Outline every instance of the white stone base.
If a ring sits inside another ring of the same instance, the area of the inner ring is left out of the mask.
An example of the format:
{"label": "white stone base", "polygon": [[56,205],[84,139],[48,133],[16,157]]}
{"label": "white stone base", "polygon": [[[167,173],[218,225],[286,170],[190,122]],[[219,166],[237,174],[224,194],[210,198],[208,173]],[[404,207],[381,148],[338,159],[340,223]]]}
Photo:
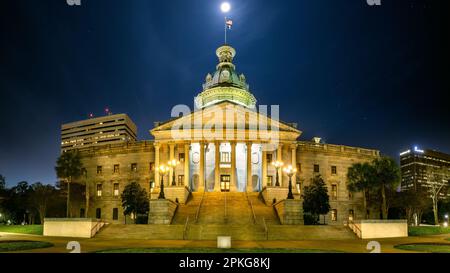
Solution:
{"label": "white stone base", "polygon": [[43,235],[46,236],[64,237],[87,238],[91,238],[95,236],[95,235],[105,223],[100,220],[87,218],[45,218],[44,220]]}

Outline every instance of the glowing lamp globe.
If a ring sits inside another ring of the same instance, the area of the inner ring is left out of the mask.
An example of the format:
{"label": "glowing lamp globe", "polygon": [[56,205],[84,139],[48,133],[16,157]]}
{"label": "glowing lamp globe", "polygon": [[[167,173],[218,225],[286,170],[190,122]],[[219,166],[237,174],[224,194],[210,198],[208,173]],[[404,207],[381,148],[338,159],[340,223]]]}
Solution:
{"label": "glowing lamp globe", "polygon": [[231,5],[227,2],[225,2],[221,4],[221,11],[224,13],[226,13],[230,11],[231,7]]}

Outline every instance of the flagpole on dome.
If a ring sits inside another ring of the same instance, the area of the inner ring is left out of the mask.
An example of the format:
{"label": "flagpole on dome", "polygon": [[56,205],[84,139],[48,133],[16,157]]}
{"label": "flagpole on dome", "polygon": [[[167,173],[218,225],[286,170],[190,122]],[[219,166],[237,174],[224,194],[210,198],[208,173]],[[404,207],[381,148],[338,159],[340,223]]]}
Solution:
{"label": "flagpole on dome", "polygon": [[[224,34],[225,46],[227,43],[227,29],[231,29],[232,24],[232,20],[228,19],[226,15],[224,18]],[[231,7],[231,5],[227,2],[225,2],[221,4],[221,11],[226,14],[227,13],[230,11]]]}

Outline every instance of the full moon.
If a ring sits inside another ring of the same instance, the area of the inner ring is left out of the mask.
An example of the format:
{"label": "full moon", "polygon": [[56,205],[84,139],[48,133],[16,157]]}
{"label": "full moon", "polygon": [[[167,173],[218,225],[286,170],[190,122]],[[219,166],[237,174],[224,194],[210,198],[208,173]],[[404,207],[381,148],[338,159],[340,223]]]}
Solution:
{"label": "full moon", "polygon": [[225,2],[221,4],[221,8],[222,12],[223,12],[225,13],[230,11],[231,7],[229,3],[227,2]]}

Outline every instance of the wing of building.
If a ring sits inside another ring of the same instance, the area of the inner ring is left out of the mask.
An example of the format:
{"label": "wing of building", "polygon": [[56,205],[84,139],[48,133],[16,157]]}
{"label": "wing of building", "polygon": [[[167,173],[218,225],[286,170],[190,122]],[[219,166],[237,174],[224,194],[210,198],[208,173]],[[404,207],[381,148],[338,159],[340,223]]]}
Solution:
{"label": "wing of building", "polygon": [[[79,147],[86,170],[85,180],[87,187],[88,204],[81,203],[73,208],[73,214],[83,214],[87,210],[88,216],[100,218],[113,222],[124,223],[120,195],[127,183],[138,182],[150,193],[150,199],[158,198],[161,180],[164,185],[166,198],[184,204],[191,192],[235,192],[260,193],[269,207],[274,202],[287,198],[289,178],[281,169],[276,170],[272,162],[279,161],[297,168],[297,172],[292,179],[295,199],[301,198],[302,189],[310,183],[311,178],[320,174],[327,183],[332,211],[325,217],[330,224],[341,224],[349,219],[362,218],[362,197],[358,194],[353,195],[348,192],[346,184],[347,169],[354,163],[370,161],[379,156],[378,150],[323,143],[319,138],[309,141],[299,139],[302,133],[295,124],[280,121],[273,112],[269,114],[257,107],[256,99],[251,92],[245,76],[237,73],[233,60],[237,52],[232,47],[225,45],[216,50],[219,61],[214,72],[207,74],[202,90],[195,98],[196,110],[158,124],[149,131],[155,140],[149,140],[87,147]],[[158,170],[162,164],[167,165],[168,160],[175,160],[179,163],[171,169],[169,174],[161,177]]]}

